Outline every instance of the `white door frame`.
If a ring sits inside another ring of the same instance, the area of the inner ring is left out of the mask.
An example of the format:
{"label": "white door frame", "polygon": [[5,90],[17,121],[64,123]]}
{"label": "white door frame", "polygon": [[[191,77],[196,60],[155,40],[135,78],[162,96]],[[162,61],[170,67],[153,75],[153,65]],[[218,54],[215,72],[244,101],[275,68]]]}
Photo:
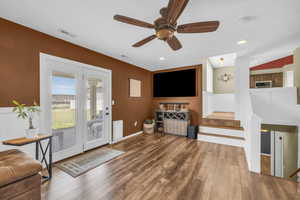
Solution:
{"label": "white door frame", "polygon": [[[50,69],[46,66],[48,61],[54,61],[62,63],[68,65],[78,66],[78,69],[73,69],[74,73],[79,72],[83,69],[87,69],[106,73],[109,79],[108,82],[108,109],[109,115],[105,117],[107,117],[109,122],[107,127],[108,133],[108,141],[111,145],[112,141],[112,71],[104,68],[90,65],[71,60],[50,55],[42,53],[40,53],[40,106],[41,110],[40,123],[40,133],[46,133],[50,130],[47,124],[50,124],[47,116],[51,115],[51,101],[51,93],[43,88],[50,88],[49,82],[51,84],[50,77],[45,77],[45,74],[49,74]],[[84,127],[79,127],[78,131],[82,131]],[[84,138],[81,137],[80,139],[83,145]],[[59,159],[54,159],[54,161],[58,161]],[[45,79],[49,78],[49,80]],[[77,108],[80,109],[82,108]]]}

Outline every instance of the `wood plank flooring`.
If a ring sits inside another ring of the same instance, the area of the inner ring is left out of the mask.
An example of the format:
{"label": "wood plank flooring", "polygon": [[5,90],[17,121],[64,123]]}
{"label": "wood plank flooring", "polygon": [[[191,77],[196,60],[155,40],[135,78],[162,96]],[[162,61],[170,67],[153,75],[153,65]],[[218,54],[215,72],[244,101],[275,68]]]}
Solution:
{"label": "wood plank flooring", "polygon": [[267,175],[271,175],[271,155],[263,155],[262,153],[261,158],[261,173]]}
{"label": "wood plank flooring", "polygon": [[192,140],[181,137],[167,135],[163,137],[143,134],[139,136],[134,137],[117,144],[109,146],[112,148],[125,151],[126,153],[119,157],[96,168],[75,179],[56,168],[55,167],[52,180],[42,185],[42,199],[47,200],[54,200],[58,199],[69,200],[146,200],[150,199],[161,200],[252,200],[289,200],[300,199],[300,186],[298,193],[297,183],[278,178],[251,173],[247,169],[244,152],[242,148],[209,143]]}

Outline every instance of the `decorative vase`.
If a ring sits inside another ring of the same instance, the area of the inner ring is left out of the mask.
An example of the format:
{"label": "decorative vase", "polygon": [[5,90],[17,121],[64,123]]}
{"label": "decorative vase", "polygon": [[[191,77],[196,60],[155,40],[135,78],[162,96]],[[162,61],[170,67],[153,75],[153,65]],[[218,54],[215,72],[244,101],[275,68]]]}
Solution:
{"label": "decorative vase", "polygon": [[33,138],[37,136],[38,132],[39,131],[35,128],[33,129],[26,129],[25,132],[25,137],[28,138]]}
{"label": "decorative vase", "polygon": [[165,109],[165,105],[164,104],[160,104],[159,107],[161,111],[164,111]]}

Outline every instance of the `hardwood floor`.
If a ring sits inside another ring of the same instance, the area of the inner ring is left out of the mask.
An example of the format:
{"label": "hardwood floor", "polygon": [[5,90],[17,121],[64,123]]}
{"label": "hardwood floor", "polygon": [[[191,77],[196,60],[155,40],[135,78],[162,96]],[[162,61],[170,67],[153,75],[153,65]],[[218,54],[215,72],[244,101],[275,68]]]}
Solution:
{"label": "hardwood floor", "polygon": [[271,175],[271,155],[263,155],[262,153],[261,158],[261,173],[267,175]]}
{"label": "hardwood floor", "polygon": [[61,171],[55,166],[52,181],[43,184],[42,191],[42,199],[85,200],[146,200],[150,199],[177,200],[260,200],[300,199],[296,183],[282,179],[248,172],[243,149],[241,148],[197,141],[176,136],[167,135],[162,137],[143,134],[124,141],[115,145],[109,147],[127,152],[121,156],[86,173],[75,179]]}

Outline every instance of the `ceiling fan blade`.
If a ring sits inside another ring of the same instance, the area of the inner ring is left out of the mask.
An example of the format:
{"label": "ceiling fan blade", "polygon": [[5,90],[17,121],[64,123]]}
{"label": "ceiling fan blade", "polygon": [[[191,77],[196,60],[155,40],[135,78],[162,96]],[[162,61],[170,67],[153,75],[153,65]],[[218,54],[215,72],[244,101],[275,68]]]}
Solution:
{"label": "ceiling fan blade", "polygon": [[174,51],[178,50],[182,48],[182,46],[180,42],[177,38],[178,37],[175,36],[171,37],[171,38],[167,40],[167,42],[169,45]]}
{"label": "ceiling fan blade", "polygon": [[171,24],[175,24],[178,18],[179,18],[186,6],[189,1],[190,0],[169,0],[167,17],[167,21]]}
{"label": "ceiling fan blade", "polygon": [[121,22],[137,26],[147,28],[152,28],[150,29],[154,28],[154,25],[149,23],[145,22],[139,20],[124,16],[119,15],[115,15],[114,18],[116,20],[120,22]]}
{"label": "ceiling fan blade", "polygon": [[133,47],[139,47],[151,41],[156,38],[156,35],[151,35],[153,36],[150,36],[134,44]]}
{"label": "ceiling fan blade", "polygon": [[206,22],[200,22],[187,24],[181,25],[177,27],[177,32],[180,33],[199,33],[212,32],[217,30],[219,26],[220,22],[218,21],[208,21]]}

